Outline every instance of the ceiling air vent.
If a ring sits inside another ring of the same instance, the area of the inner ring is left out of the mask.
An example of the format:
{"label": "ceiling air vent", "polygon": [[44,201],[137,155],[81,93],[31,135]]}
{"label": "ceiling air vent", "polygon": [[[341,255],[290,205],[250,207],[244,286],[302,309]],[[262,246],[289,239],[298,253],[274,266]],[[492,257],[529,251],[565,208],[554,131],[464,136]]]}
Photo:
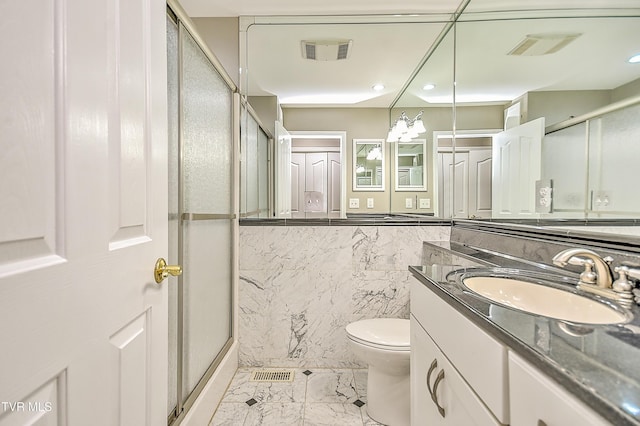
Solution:
{"label": "ceiling air vent", "polygon": [[508,53],[508,55],[521,56],[537,56],[551,54],[557,52],[582,35],[579,33],[547,33],[545,34],[530,34]]}
{"label": "ceiling air vent", "polygon": [[351,48],[352,40],[315,41],[301,41],[302,44],[302,58],[319,61],[331,61],[342,60],[348,58]]}

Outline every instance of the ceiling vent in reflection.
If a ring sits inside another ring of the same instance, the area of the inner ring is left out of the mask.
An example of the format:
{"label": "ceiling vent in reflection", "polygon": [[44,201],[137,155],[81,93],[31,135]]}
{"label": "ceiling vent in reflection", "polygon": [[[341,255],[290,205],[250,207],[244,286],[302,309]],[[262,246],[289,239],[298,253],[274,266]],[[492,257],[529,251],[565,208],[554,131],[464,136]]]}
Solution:
{"label": "ceiling vent in reflection", "polygon": [[318,41],[305,41],[307,40],[301,42],[302,48],[302,56],[306,59],[320,61],[334,61],[347,59],[350,54],[352,44],[352,40],[340,40]]}
{"label": "ceiling vent in reflection", "polygon": [[547,33],[543,34],[530,34],[508,53],[508,55],[521,56],[540,56],[554,53],[565,47],[580,36],[580,33]]}

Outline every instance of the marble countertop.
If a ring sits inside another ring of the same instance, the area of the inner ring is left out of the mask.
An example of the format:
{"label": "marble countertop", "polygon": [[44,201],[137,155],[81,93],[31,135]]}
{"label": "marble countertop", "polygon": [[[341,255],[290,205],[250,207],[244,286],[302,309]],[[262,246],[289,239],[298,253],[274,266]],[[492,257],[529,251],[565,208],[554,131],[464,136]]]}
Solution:
{"label": "marble countertop", "polygon": [[415,277],[460,313],[535,366],[614,425],[640,425],[640,307],[632,307],[633,319],[628,323],[613,325],[576,325],[503,307],[466,291],[451,272],[464,270],[468,272],[480,268],[507,268],[527,271],[532,274],[550,274],[569,287],[578,281],[577,274],[549,265],[538,264],[498,253],[446,241],[435,243],[425,243],[425,251],[432,254],[431,259],[420,266],[413,266],[409,268]]}

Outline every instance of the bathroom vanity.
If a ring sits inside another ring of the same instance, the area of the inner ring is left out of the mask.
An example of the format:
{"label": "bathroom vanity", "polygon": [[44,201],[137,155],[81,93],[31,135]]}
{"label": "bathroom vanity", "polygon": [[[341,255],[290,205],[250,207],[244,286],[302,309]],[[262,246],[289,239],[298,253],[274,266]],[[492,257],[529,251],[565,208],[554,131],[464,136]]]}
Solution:
{"label": "bathroom vanity", "polygon": [[577,281],[578,273],[453,241],[424,244],[423,266],[409,268],[415,278],[411,290],[411,390],[412,424],[543,425],[640,425],[640,369],[637,361],[640,357],[640,311],[635,305],[631,309],[632,317],[619,324],[583,324],[563,321],[508,308],[476,295],[459,282],[461,273],[483,270],[501,271],[504,275],[521,271],[552,277],[560,284],[572,287]]}

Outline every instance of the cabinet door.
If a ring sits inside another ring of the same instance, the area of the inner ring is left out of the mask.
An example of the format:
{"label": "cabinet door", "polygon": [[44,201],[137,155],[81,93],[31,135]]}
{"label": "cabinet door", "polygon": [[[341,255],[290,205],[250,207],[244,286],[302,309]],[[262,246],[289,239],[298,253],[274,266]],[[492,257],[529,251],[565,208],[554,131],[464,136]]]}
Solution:
{"label": "cabinet door", "polygon": [[588,407],[514,353],[509,352],[509,382],[512,425],[518,426],[537,425],[557,426],[568,425],[583,425],[602,426],[610,424]]}
{"label": "cabinet door", "polygon": [[411,318],[411,406],[411,425],[449,425],[453,426],[466,425],[500,425],[491,413],[450,363],[413,315]]}

